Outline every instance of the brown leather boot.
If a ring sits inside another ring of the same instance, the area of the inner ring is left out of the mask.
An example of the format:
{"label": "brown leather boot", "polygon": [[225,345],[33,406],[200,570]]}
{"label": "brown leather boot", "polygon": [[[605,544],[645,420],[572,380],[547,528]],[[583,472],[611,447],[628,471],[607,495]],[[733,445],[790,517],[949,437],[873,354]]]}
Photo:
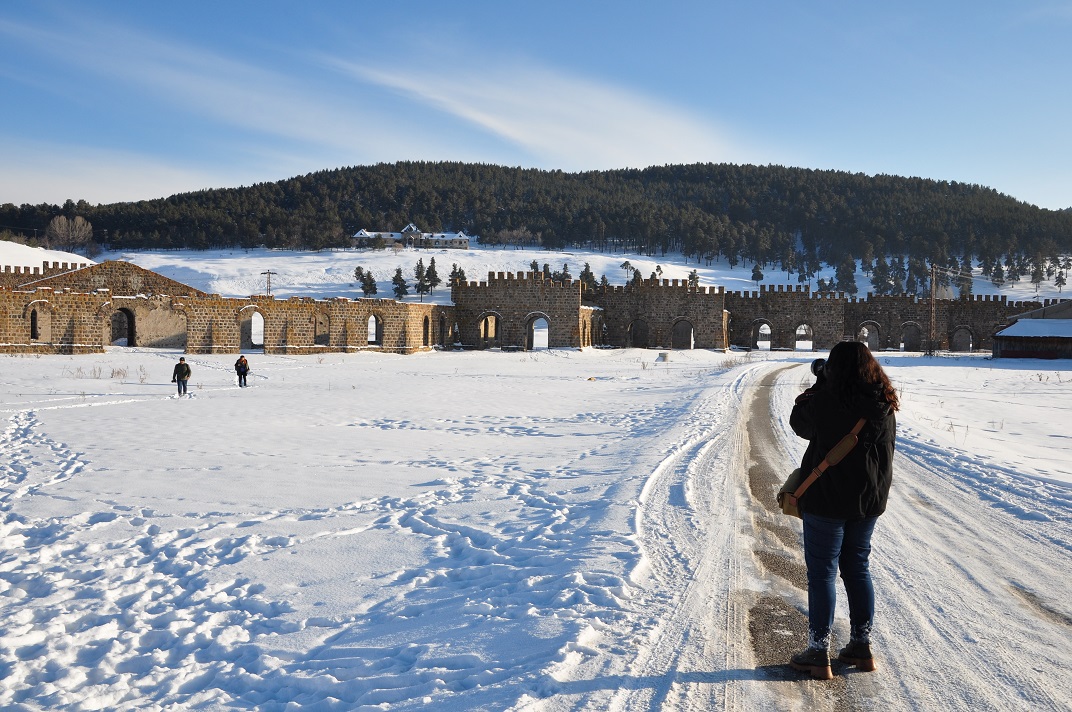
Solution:
{"label": "brown leather boot", "polygon": [[826,649],[809,648],[804,651],[795,655],[791,659],[790,666],[796,670],[809,673],[813,678],[821,680],[829,680],[833,678],[829,655]]}
{"label": "brown leather boot", "polygon": [[842,648],[838,656],[838,660],[847,665],[854,666],[860,671],[867,672],[875,671],[877,667],[871,651],[869,643],[851,640],[849,644]]}

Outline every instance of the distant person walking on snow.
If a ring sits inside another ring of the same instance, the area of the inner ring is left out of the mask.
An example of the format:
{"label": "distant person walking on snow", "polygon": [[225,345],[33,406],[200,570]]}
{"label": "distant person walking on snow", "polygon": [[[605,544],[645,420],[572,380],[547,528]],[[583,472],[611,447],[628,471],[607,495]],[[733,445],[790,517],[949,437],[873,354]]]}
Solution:
{"label": "distant person walking on snow", "polygon": [[235,368],[238,379],[238,383],[239,387],[245,387],[247,384],[246,380],[249,370],[249,366],[247,360],[244,355],[241,355],[235,364]]}
{"label": "distant person walking on snow", "polygon": [[801,471],[809,472],[820,464],[828,453],[862,418],[865,422],[856,445],[838,464],[830,466],[803,494],[798,502],[803,520],[803,538],[808,585],[809,642],[807,650],[792,657],[791,666],[821,680],[833,677],[828,652],[836,598],[836,577],[840,568],[849,607],[850,639],[837,658],[843,663],[868,672],[876,668],[870,645],[876,598],[869,568],[872,535],[878,517],[885,511],[891,485],[896,423],[894,413],[899,407],[898,396],[882,368],[863,342],[842,342],[835,345],[825,363],[815,362],[816,384],[797,397],[789,422],[797,435],[810,441],[801,463]]}
{"label": "distant person walking on snow", "polygon": [[177,383],[178,393],[180,397],[187,393],[187,384],[191,374],[191,368],[185,361],[185,357],[180,357],[179,362],[174,366],[172,382]]}

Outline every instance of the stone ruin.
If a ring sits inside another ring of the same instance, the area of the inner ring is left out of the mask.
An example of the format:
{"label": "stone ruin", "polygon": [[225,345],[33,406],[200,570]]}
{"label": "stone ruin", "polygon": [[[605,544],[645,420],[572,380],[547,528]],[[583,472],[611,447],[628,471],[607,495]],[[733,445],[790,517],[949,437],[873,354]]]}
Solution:
{"label": "stone ruin", "polygon": [[[111,344],[182,349],[188,353],[234,353],[262,348],[265,353],[301,354],[371,350],[406,354],[441,347],[524,350],[537,346],[537,334],[544,334],[549,348],[634,347],[665,349],[725,349],[824,350],[844,339],[865,341],[874,350],[924,350],[931,344],[932,308],[930,300],[911,295],[852,298],[842,294],[813,293],[806,287],[761,287],[758,291],[728,292],[720,287],[690,287],[685,280],[646,280],[642,284],[586,290],[580,281],[553,282],[540,273],[489,273],[487,280],[452,284],[452,306],[397,301],[392,299],[292,297],[284,300],[264,295],[236,298],[205,293],[130,263],[113,261],[92,265],[44,264],[42,269],[5,268],[0,275],[0,353],[99,353]],[[1007,302],[1005,296],[934,300],[933,311],[934,349],[960,351],[991,350],[994,333],[1009,323],[1009,317],[1061,301]]]}

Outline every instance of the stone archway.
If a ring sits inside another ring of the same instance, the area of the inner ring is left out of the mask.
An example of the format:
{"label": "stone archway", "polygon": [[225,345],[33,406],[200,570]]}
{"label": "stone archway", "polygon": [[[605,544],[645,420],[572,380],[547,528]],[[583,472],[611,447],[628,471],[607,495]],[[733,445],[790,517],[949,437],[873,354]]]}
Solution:
{"label": "stone archway", "polygon": [[627,331],[626,346],[637,348],[648,348],[649,344],[649,332],[647,323],[641,319],[636,319],[628,326]]}
{"label": "stone archway", "polygon": [[371,314],[368,319],[367,326],[367,342],[369,346],[383,346],[384,325],[383,320],[378,314]]}
{"label": "stone archway", "polygon": [[815,351],[814,330],[808,323],[804,323],[797,326],[795,333],[794,349],[800,351]]}
{"label": "stone archway", "polygon": [[52,341],[52,311],[51,306],[47,301],[36,300],[25,306],[24,317],[29,323],[29,338],[30,342],[48,343]]}
{"label": "stone archway", "polygon": [[533,313],[528,316],[526,320],[525,333],[525,342],[524,346],[525,350],[546,349],[550,348],[550,319],[546,314],[540,313]]}
{"label": "stone archway", "polygon": [[480,336],[480,348],[487,349],[501,348],[501,319],[498,314],[492,313],[486,313],[480,317],[478,324],[478,332]]}
{"label": "stone archway", "polygon": [[671,338],[671,348],[675,350],[690,350],[695,348],[695,331],[691,322],[688,319],[682,318],[673,323]]}
{"label": "stone archway", "polygon": [[972,352],[974,345],[974,336],[969,326],[961,325],[953,329],[950,340],[950,351],[957,352]]}
{"label": "stone archway", "polygon": [[750,345],[753,350],[763,350],[770,351],[772,347],[772,343],[773,329],[771,323],[765,320],[757,320],[752,324]]}
{"label": "stone archway", "polygon": [[319,346],[328,346],[330,343],[330,316],[324,311],[318,310],[312,315],[313,337],[314,335],[313,344]]}
{"label": "stone archway", "polygon": [[914,322],[906,322],[901,326],[900,346],[900,350],[907,352],[917,352],[922,351],[923,338],[922,340],[923,331],[920,325]]}
{"label": "stone archway", "polygon": [[857,340],[866,344],[869,350],[873,352],[881,349],[882,343],[880,328],[877,322],[871,321],[865,321],[860,327],[857,332]]}
{"label": "stone archway", "polygon": [[431,345],[431,321],[429,316],[425,315],[422,321],[422,346],[427,347]]}
{"label": "stone archway", "polygon": [[133,347],[137,345],[134,313],[130,308],[123,307],[114,310],[111,314],[105,328],[109,331],[106,343],[111,345]]}
{"label": "stone archway", "polygon": [[239,328],[239,345],[240,351],[263,350],[265,342],[265,317],[260,308],[254,305],[248,305],[241,308],[236,316],[236,320]]}

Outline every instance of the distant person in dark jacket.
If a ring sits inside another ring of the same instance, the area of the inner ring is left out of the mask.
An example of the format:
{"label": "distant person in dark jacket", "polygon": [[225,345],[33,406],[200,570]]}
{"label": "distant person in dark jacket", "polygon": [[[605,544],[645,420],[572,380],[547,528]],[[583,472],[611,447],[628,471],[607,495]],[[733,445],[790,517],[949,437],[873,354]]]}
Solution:
{"label": "distant person in dark jacket", "polygon": [[172,382],[177,383],[178,395],[181,396],[187,394],[187,384],[191,374],[191,368],[185,361],[184,357],[180,357],[179,362],[174,366]]}
{"label": "distant person in dark jacket", "polygon": [[244,388],[247,384],[247,375],[249,371],[249,366],[247,360],[244,355],[241,355],[235,364],[235,368],[238,379],[238,385]]}
{"label": "distant person in dark jacket", "polygon": [[844,342],[835,345],[824,365],[816,362],[816,384],[797,397],[789,422],[797,435],[810,441],[801,463],[801,471],[809,472],[821,463],[828,452],[862,419],[866,421],[856,446],[838,464],[830,466],[800,498],[808,589],[809,639],[808,649],[792,658],[791,666],[824,680],[832,677],[828,649],[835,608],[836,580],[839,568],[845,587],[849,609],[850,641],[840,652],[839,660],[866,672],[876,669],[869,642],[875,609],[875,595],[869,568],[872,535],[878,517],[885,511],[891,485],[898,397],[887,375],[863,342]]}

